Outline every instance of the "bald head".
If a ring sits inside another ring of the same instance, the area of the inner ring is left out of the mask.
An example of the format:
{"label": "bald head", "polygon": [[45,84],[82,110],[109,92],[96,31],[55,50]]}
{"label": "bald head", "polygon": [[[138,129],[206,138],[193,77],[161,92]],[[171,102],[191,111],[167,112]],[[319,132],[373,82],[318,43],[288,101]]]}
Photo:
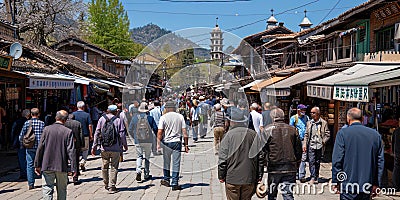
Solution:
{"label": "bald head", "polygon": [[348,110],[347,115],[348,124],[351,124],[355,122],[361,122],[362,120],[362,113],[360,109],[356,108],[352,108]]}
{"label": "bald head", "polygon": [[61,110],[57,112],[56,115],[56,121],[58,121],[64,123],[65,123],[66,119],[67,121],[68,116],[68,112],[64,110]]}

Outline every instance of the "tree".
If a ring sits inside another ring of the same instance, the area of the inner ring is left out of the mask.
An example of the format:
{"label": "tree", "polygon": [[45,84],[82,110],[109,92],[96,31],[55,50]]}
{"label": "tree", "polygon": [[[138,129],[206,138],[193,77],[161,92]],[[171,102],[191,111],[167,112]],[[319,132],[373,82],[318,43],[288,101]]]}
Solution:
{"label": "tree", "polygon": [[[18,28],[19,37],[29,42],[40,45],[47,45],[60,39],[72,34],[75,35],[79,32],[79,26],[77,22],[80,13],[84,12],[85,7],[81,0],[38,0],[20,1],[14,0],[16,9],[12,9],[17,11],[15,15],[15,22]],[[1,12],[2,18],[9,18],[10,13],[3,9]],[[13,3],[10,5],[14,5],[14,1]]]}
{"label": "tree", "polygon": [[88,17],[89,29],[90,33],[88,37],[89,41],[120,56],[125,57],[134,57],[143,49],[142,45],[134,43],[130,37],[129,26],[130,23],[128,17],[127,13],[124,9],[122,3],[117,0],[92,0],[89,4],[88,11],[89,15]]}

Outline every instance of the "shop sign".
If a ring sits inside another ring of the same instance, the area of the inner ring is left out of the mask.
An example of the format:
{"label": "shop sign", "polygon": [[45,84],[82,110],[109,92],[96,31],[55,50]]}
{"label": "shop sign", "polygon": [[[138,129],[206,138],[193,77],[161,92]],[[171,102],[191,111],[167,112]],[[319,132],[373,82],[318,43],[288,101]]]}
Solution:
{"label": "shop sign", "polygon": [[307,88],[307,96],[312,97],[313,97],[330,100],[332,99],[332,87],[330,86],[324,86],[308,85]]}
{"label": "shop sign", "polygon": [[369,94],[368,87],[369,86],[334,86],[334,95],[333,99],[340,100],[340,101],[359,102],[369,102],[369,97],[368,92]]}
{"label": "shop sign", "polygon": [[29,89],[73,89],[74,87],[74,81],[72,80],[60,80],[46,79],[42,79],[30,78],[29,83]]}
{"label": "shop sign", "polygon": [[12,62],[12,58],[13,57],[9,56],[0,55],[0,69],[10,71],[11,66]]}
{"label": "shop sign", "polygon": [[266,95],[271,96],[290,96],[290,89],[267,89],[266,91]]}

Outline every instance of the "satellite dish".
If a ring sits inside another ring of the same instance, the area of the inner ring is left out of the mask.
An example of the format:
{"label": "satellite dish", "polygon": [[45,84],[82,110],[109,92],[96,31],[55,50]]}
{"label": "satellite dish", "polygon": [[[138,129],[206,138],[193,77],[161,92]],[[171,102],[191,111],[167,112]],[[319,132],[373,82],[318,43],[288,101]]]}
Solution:
{"label": "satellite dish", "polygon": [[9,55],[13,57],[15,59],[17,59],[21,57],[22,53],[22,45],[20,43],[16,42],[14,43],[10,46],[10,53]]}

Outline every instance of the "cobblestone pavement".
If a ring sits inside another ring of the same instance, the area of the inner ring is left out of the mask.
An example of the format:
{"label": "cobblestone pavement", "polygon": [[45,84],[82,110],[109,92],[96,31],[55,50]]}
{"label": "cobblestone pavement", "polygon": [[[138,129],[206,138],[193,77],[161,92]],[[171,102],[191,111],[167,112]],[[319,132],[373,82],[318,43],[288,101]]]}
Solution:
{"label": "cobblestone pavement", "polygon": [[[101,160],[99,156],[92,158],[87,164],[87,171],[83,172],[80,178],[84,183],[76,186],[72,184],[68,184],[68,199],[80,199],[84,200],[95,199],[168,199],[212,200],[219,199],[226,199],[225,194],[224,185],[219,183],[217,176],[217,157],[214,153],[213,148],[213,139],[210,133],[207,137],[194,144],[190,143],[190,154],[183,153],[181,163],[181,176],[180,183],[184,189],[180,191],[173,191],[169,188],[160,185],[160,181],[162,176],[162,156],[151,157],[151,173],[153,176],[152,180],[139,183],[135,180],[136,174],[136,154],[135,147],[130,143],[128,151],[124,155],[124,162],[120,163],[117,187],[121,191],[114,194],[109,194],[104,188],[101,175]],[[41,186],[41,179],[36,179],[36,189],[27,191],[27,182],[17,182],[18,172],[12,172],[5,176],[0,178],[0,199],[28,199],[30,200],[41,199],[42,195]],[[311,195],[300,194],[295,196],[295,199],[338,199],[339,196],[328,192],[327,186],[325,186],[326,190],[324,194],[318,194],[322,185],[320,182],[317,187],[317,195]],[[321,167],[321,178],[330,178],[331,163],[324,163]],[[400,197],[390,197],[384,196],[375,199],[400,199]],[[258,199],[255,195],[252,199]],[[282,199],[280,195],[277,199]]]}

